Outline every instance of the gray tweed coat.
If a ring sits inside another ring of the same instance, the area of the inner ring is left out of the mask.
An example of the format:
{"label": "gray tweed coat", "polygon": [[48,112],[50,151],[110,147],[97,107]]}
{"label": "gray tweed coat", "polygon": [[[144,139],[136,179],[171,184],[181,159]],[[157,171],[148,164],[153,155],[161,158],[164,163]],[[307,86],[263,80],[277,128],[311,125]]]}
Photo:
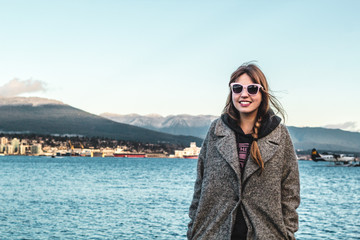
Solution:
{"label": "gray tweed coat", "polygon": [[230,240],[238,208],[240,208],[244,216],[248,229],[247,239],[277,239],[295,239],[294,234],[298,228],[298,216],[296,210],[300,203],[300,190],[298,166],[293,146],[288,132],[285,126],[281,124],[274,129],[270,134],[258,140],[259,147],[265,166],[261,175],[258,165],[249,157],[242,176],[240,169],[236,145],[236,138],[234,132],[219,118],[213,122],[205,139],[198,159],[197,176],[194,189],[194,194],[189,213],[190,221],[187,234],[188,239],[225,240]]}

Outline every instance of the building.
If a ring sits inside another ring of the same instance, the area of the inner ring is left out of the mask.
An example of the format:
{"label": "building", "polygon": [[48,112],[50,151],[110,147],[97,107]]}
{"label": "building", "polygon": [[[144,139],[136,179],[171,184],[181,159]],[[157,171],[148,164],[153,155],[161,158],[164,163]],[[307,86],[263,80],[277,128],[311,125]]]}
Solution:
{"label": "building", "polygon": [[8,142],[8,139],[5,137],[1,137],[0,140],[0,153],[6,153],[7,146]]}
{"label": "building", "polygon": [[13,152],[12,154],[19,154],[20,152],[20,140],[16,138],[14,138],[11,140],[11,144]]}
{"label": "building", "polygon": [[35,145],[31,145],[31,154],[33,155],[37,155],[42,154],[42,145],[40,144],[33,144]]}
{"label": "building", "polygon": [[3,153],[10,155],[14,154],[14,150],[12,145],[11,145],[9,142],[6,146],[5,152]]}

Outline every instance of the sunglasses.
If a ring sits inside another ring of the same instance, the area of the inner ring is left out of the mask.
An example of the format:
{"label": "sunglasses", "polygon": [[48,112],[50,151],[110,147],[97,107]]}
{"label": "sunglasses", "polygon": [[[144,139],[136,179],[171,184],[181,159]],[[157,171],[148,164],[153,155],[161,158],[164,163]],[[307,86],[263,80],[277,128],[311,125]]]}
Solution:
{"label": "sunglasses", "polygon": [[230,84],[232,92],[235,94],[240,94],[242,93],[244,89],[246,89],[248,94],[251,95],[256,95],[262,87],[260,84],[256,84],[242,85],[238,83],[232,83]]}

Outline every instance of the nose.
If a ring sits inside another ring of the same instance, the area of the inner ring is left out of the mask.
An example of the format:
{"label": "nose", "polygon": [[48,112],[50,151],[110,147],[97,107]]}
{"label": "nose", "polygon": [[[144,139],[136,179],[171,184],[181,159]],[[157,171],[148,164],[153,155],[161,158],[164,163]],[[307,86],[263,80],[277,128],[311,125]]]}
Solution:
{"label": "nose", "polygon": [[240,97],[249,97],[248,90],[247,92],[247,88],[244,88],[240,95]]}

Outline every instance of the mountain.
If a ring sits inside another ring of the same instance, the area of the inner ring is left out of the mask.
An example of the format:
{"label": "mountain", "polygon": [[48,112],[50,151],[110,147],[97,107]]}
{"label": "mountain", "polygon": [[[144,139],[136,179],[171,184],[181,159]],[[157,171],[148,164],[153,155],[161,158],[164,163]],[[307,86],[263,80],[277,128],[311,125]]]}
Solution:
{"label": "mountain", "polygon": [[[165,117],[155,114],[143,116],[136,114],[124,115],[105,113],[100,115],[115,121],[134,125],[167,133],[193,135],[204,139],[211,122],[218,116],[206,115],[193,116],[189,115],[174,115]],[[306,150],[314,148],[331,151],[341,151],[360,152],[360,132],[351,132],[338,129],[332,129],[317,127],[293,127],[289,126],[288,128],[295,147],[297,149],[301,149]]]}
{"label": "mountain", "polygon": [[310,149],[314,148],[332,151],[341,151],[360,152],[360,132],[351,132],[338,129],[330,129],[318,127],[288,127],[292,140],[294,144],[297,149]]}
{"label": "mountain", "polygon": [[190,142],[194,141],[200,146],[202,139],[191,136],[182,136],[159,132],[127,124],[119,123],[84,111],[65,104],[59,101],[40,98],[27,98],[17,97],[15,98],[0,98],[0,132],[7,133],[25,133],[67,135],[73,135],[95,137],[104,137],[114,139],[132,141],[155,143],[164,142],[162,143],[180,144],[184,146],[188,146]]}
{"label": "mountain", "polygon": [[218,116],[208,115],[201,115],[195,116],[183,114],[181,115],[171,115],[166,117],[156,114],[152,114],[144,116],[136,114],[132,114],[124,115],[109,113],[104,113],[99,115],[117,122],[129,124],[141,127],[166,133],[174,134],[179,135],[190,135],[195,136],[201,138],[205,138],[208,129],[212,121],[216,119]]}
{"label": "mountain", "polygon": [[0,97],[0,106],[5,106],[9,105],[13,106],[22,105],[30,105],[34,106],[47,105],[66,105],[62,102],[57,100],[43,98],[35,97]]}

